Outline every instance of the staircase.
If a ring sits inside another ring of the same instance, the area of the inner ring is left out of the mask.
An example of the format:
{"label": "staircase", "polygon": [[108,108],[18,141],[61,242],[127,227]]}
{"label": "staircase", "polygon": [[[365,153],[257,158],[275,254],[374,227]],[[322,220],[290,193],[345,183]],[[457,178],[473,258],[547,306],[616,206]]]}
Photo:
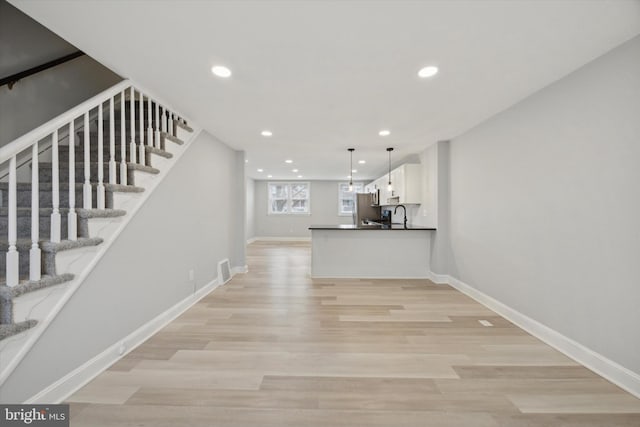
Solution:
{"label": "staircase", "polygon": [[[9,358],[14,363],[28,348],[78,287],[101,256],[100,246],[114,239],[127,219],[128,210],[136,209],[143,200],[139,195],[158,184],[152,180],[170,167],[175,155],[193,131],[180,116],[141,90],[130,81],[124,81],[0,149],[0,280],[0,356],[5,366]],[[30,333],[30,337],[15,346],[7,358],[8,342]],[[8,373],[6,369],[0,375],[0,384]],[[41,303],[54,294],[53,300]]]}

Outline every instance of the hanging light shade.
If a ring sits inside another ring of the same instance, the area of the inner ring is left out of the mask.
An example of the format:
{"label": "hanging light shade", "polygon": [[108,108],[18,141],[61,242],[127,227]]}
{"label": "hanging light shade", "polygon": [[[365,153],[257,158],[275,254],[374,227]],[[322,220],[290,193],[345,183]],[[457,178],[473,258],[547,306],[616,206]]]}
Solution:
{"label": "hanging light shade", "polygon": [[388,191],[392,191],[392,185],[390,171],[391,173],[391,152],[395,149],[391,147],[390,147],[386,149],[388,153],[388,185],[387,189]]}
{"label": "hanging light shade", "polygon": [[353,151],[356,149],[352,148],[347,149],[350,153],[350,158],[349,177],[350,178],[348,190],[350,192],[354,191],[353,190],[353,182],[352,177],[353,171],[352,167]]}

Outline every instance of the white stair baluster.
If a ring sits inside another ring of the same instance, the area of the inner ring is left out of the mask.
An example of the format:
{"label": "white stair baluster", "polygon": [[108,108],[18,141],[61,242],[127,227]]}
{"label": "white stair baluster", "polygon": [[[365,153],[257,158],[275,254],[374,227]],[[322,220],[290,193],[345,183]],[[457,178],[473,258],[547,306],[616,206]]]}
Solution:
{"label": "white stair baluster", "polygon": [[109,98],[109,164],[109,184],[117,184],[116,173],[115,148],[115,122],[114,97]]}
{"label": "white stair baluster", "polygon": [[126,153],[126,125],[125,98],[126,90],[122,90],[120,103],[121,107],[121,118],[120,116],[121,124],[121,152],[120,175],[120,184],[127,185],[127,176]]}
{"label": "white stair baluster", "polygon": [[147,145],[150,146],[154,146],[154,135],[152,125],[152,101],[150,97],[148,97],[147,100],[147,114],[148,118],[147,139]]}
{"label": "white stair baluster", "polygon": [[97,209],[105,209],[105,189],[103,181],[104,179],[103,150],[103,105],[101,102],[98,107],[98,151],[97,174]]}
{"label": "white stair baluster", "polygon": [[77,215],[75,209],[75,185],[76,181],[75,176],[75,136],[74,119],[69,124],[69,177],[68,181],[69,187],[69,211],[67,216],[68,220],[68,239],[72,241],[77,240]]}
{"label": "white stair baluster", "polygon": [[177,136],[175,134],[174,116],[173,111],[170,115],[169,122],[169,134],[173,136]]}
{"label": "white stair baluster", "polygon": [[91,177],[90,172],[91,157],[90,156],[90,135],[89,112],[84,113],[84,173],[83,196],[83,205],[84,209],[92,209],[92,186],[90,180]]}
{"label": "white stair baluster", "polygon": [[31,182],[32,186],[31,191],[31,237],[32,243],[29,255],[30,256],[29,267],[30,271],[29,276],[29,280],[33,281],[37,281],[41,279],[41,251],[39,247],[39,226],[40,222],[39,215],[39,185],[38,142],[36,141],[32,147],[32,177]]}
{"label": "white stair baluster", "polygon": [[144,96],[142,92],[140,92],[139,107],[139,137],[140,141],[139,146],[139,151],[138,155],[139,159],[139,164],[144,165],[146,164],[146,154],[145,156],[146,151],[144,145],[145,134],[144,127]]}
{"label": "white stair baluster", "polygon": [[167,123],[166,119],[167,119],[166,115],[167,113],[166,108],[162,107],[161,108],[161,122],[160,127],[161,125],[160,131],[166,133],[167,127]]}
{"label": "white stair baluster", "polygon": [[160,148],[160,111],[158,102],[156,102],[155,105],[155,134],[154,132],[155,138],[154,137],[155,146],[156,148]]}
{"label": "white stair baluster", "polygon": [[7,284],[10,288],[19,284],[19,254],[16,247],[17,239],[17,197],[16,162],[16,156],[12,156],[10,160],[9,167],[8,216],[8,251],[6,255],[6,276]]}
{"label": "white stair baluster", "polygon": [[137,151],[136,153],[135,132],[135,93],[133,85],[130,91],[130,132],[131,136],[130,143],[130,163],[136,163],[136,157]]}
{"label": "white stair baluster", "polygon": [[53,134],[52,143],[52,204],[53,210],[51,216],[51,228],[50,241],[58,244],[61,240],[61,216],[59,210],[59,164],[58,141],[58,130],[56,129]]}

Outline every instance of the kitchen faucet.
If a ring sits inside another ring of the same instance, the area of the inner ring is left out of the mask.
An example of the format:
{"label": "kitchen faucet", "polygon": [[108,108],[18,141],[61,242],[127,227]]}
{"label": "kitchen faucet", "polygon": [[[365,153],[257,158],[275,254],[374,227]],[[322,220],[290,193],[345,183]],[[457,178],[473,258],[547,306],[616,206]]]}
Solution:
{"label": "kitchen faucet", "polygon": [[406,230],[407,226],[407,221],[406,208],[404,205],[400,204],[396,206],[394,210],[394,214],[396,214],[397,209],[400,207],[402,207],[404,212],[404,227]]}

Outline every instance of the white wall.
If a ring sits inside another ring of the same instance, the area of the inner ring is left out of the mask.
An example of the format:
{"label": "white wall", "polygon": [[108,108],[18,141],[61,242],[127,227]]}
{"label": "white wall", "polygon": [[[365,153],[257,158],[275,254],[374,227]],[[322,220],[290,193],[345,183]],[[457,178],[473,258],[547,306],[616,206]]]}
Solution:
{"label": "white wall", "polygon": [[[245,260],[234,257],[237,242],[244,246],[244,217],[225,207],[236,206],[238,198],[244,199],[244,195],[235,191],[233,183],[244,173],[244,161],[237,162],[237,153],[208,134],[203,132],[183,156],[153,193],[25,358],[0,389],[0,402],[21,402],[79,366],[208,283],[217,277],[217,263],[224,258],[230,258],[232,266],[245,266]],[[195,269],[195,283],[188,280],[189,269]]]}
{"label": "white wall", "polygon": [[310,181],[311,191],[311,215],[268,215],[268,202],[267,183],[276,181],[255,181],[255,237],[264,237],[310,238],[311,234],[307,227],[311,225],[334,224],[350,224],[354,222],[352,216],[338,216],[338,185],[340,181]]}
{"label": "white wall", "polygon": [[450,154],[451,238],[450,274],[471,286],[635,372],[640,374],[640,101],[640,36],[628,42],[452,141]]}
{"label": "white wall", "polygon": [[255,182],[252,178],[246,177],[246,187],[245,191],[246,201],[246,213],[245,236],[245,240],[248,241],[256,236],[255,231]]}
{"label": "white wall", "polygon": [[[10,91],[7,85],[0,87],[0,146],[4,145],[120,81],[120,77],[88,56],[84,56],[21,80]],[[25,70],[73,52],[77,49],[32,19],[4,1],[0,0],[0,77],[5,77]]]}

